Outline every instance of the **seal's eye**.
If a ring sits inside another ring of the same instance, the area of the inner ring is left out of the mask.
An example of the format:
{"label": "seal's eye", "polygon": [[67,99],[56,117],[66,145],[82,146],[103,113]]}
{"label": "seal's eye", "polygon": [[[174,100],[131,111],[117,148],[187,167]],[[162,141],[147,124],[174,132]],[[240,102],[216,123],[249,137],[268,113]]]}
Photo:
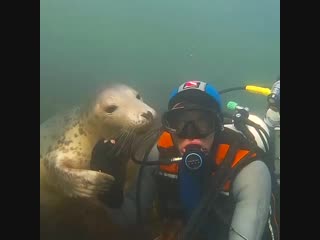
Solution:
{"label": "seal's eye", "polygon": [[136,96],[137,99],[141,100],[142,99],[140,95],[138,93]]}
{"label": "seal's eye", "polygon": [[108,113],[112,113],[113,112],[118,108],[116,105],[112,105],[105,107],[104,111]]}

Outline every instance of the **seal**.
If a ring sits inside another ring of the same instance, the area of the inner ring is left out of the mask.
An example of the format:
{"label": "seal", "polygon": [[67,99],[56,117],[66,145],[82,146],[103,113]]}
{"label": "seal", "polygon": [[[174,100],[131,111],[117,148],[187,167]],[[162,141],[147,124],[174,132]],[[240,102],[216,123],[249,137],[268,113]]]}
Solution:
{"label": "seal", "polygon": [[[112,142],[116,139],[128,140],[132,135],[148,132],[157,114],[153,108],[144,102],[140,94],[134,89],[124,84],[111,84],[98,93],[90,103],[83,106],[76,107],[70,110],[52,117],[40,125],[40,215],[42,239],[50,237],[57,238],[58,234],[57,228],[65,226],[67,220],[70,232],[66,234],[65,229],[60,231],[59,237],[65,237],[71,232],[76,232],[78,236],[88,235],[87,239],[100,238],[93,232],[97,232],[104,240],[107,234],[101,235],[101,229],[112,229],[110,220],[107,216],[107,212],[97,200],[99,195],[109,191],[115,179],[111,174],[91,168],[91,155],[95,146],[101,139]],[[80,231],[90,231],[88,225],[91,225],[93,233],[80,233]],[[96,231],[97,221],[102,227]],[[125,151],[122,145],[117,151]],[[54,225],[52,232],[47,228]],[[129,162],[129,157],[124,161]],[[69,223],[72,222],[73,228]]]}
{"label": "seal", "polygon": [[70,197],[95,197],[100,193],[108,190],[114,179],[111,175],[102,172],[90,170],[90,163],[92,150],[99,139],[104,139],[109,140],[117,138],[126,133],[134,132],[141,132],[148,129],[156,115],[155,110],[145,103],[138,92],[130,87],[123,84],[113,84],[100,92],[96,97],[93,102],[84,109],[76,108],[71,111],[55,117],[47,121],[40,126],[40,192],[45,185]]}

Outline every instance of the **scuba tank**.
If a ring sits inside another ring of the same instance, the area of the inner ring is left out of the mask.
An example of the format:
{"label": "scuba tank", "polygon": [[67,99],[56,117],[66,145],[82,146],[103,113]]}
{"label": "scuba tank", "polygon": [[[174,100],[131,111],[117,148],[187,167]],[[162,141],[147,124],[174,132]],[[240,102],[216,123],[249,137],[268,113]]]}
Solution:
{"label": "scuba tank", "polygon": [[274,165],[275,169],[274,170],[277,180],[277,184],[280,186],[280,125],[279,127],[275,127],[273,130],[274,136]]}
{"label": "scuba tank", "polygon": [[[225,127],[233,130],[238,132],[242,132],[250,141],[250,139],[255,143],[256,143],[259,148],[265,152],[269,151],[269,142],[270,132],[268,127],[266,123],[259,117],[253,114],[249,113],[249,108],[240,106],[235,102],[229,101],[227,105],[228,109],[236,111],[233,117],[234,121],[230,124],[224,124]],[[262,136],[261,130],[264,134]],[[242,125],[245,124],[246,126]]]}

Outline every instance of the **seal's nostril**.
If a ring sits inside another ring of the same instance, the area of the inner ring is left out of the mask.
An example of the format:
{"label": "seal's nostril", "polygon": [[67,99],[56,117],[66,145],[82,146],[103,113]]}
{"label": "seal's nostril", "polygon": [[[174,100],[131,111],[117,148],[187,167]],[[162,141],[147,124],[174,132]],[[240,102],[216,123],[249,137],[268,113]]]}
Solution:
{"label": "seal's nostril", "polygon": [[150,121],[153,120],[153,116],[151,112],[149,111],[146,112],[148,113],[144,113],[140,115],[142,116],[148,120]]}

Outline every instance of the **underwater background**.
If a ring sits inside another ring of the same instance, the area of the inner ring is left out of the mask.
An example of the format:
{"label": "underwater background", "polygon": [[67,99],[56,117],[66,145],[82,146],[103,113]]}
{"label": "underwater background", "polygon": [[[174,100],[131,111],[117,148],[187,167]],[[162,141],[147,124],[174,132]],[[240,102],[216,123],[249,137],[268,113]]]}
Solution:
{"label": "underwater background", "polygon": [[[166,108],[169,94],[173,88],[188,80],[200,80],[209,82],[219,90],[251,84],[270,88],[280,73],[280,2],[276,0],[160,0],[87,0],[40,0],[40,123],[57,112],[86,101],[91,93],[103,82],[119,82],[126,83],[139,90],[144,100],[157,109],[162,110]],[[266,97],[242,91],[223,94],[224,103],[232,100],[249,107],[252,112],[263,115],[266,105]]]}

